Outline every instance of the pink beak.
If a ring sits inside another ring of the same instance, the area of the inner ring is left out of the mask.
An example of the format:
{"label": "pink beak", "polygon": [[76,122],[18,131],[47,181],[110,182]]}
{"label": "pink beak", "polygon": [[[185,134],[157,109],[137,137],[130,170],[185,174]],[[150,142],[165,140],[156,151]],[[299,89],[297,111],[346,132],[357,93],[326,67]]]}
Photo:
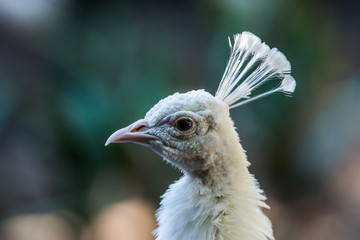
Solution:
{"label": "pink beak", "polygon": [[149,129],[150,128],[149,124],[146,120],[142,119],[140,119],[134,123],[124,128],[118,130],[111,135],[107,140],[105,144],[105,146],[109,145],[111,143],[121,143],[130,142],[134,143],[143,144],[147,143],[148,139],[149,140],[159,139],[157,137],[146,133],[145,131]]}

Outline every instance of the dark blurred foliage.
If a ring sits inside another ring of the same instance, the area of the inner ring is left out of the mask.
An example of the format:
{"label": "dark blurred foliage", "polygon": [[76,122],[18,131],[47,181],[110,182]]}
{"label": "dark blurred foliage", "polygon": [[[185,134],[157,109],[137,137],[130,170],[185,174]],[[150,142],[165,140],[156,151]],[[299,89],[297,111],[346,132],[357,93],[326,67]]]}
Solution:
{"label": "dark blurred foliage", "polygon": [[140,146],[127,144],[104,147],[104,142],[112,132],[140,118],[159,100],[177,91],[181,92],[201,88],[214,93],[223,73],[229,53],[227,37],[242,31],[250,31],[260,36],[263,41],[285,53],[292,65],[293,75],[297,81],[297,88],[292,99],[277,94],[237,109],[231,112],[252,166],[251,171],[256,175],[268,196],[273,209],[269,214],[274,222],[275,235],[279,239],[358,239],[360,226],[360,156],[358,150],[360,145],[360,76],[358,65],[360,58],[360,3],[356,1],[250,1],[227,0],[223,1],[140,1],[50,0],[0,0],[0,218],[4,220],[24,214],[44,213],[64,209],[78,215],[81,221],[90,222],[99,211],[112,203],[134,197],[142,198],[157,206],[160,196],[171,182],[180,176],[179,172],[163,162],[151,151]]}

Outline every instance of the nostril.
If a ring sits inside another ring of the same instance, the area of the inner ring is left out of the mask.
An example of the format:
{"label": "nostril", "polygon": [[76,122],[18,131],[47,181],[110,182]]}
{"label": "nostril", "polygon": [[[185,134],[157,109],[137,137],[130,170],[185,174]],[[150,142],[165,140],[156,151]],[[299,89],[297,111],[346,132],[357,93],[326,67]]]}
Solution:
{"label": "nostril", "polygon": [[150,127],[148,122],[146,120],[142,119],[138,121],[133,124],[130,128],[130,132],[137,132],[146,130]]}
{"label": "nostril", "polygon": [[130,132],[138,132],[145,128],[147,128],[147,126],[145,125],[140,125],[138,126],[134,126],[136,127],[132,128]]}

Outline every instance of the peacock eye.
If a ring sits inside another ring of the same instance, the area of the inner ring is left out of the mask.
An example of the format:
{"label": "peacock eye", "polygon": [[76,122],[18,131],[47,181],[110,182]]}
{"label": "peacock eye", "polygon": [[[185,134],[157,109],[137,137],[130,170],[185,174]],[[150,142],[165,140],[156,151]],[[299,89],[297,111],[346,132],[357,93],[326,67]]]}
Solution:
{"label": "peacock eye", "polygon": [[193,128],[194,127],[194,123],[191,119],[187,118],[181,118],[176,121],[175,121],[174,125],[177,129],[178,130],[181,132],[186,132]]}

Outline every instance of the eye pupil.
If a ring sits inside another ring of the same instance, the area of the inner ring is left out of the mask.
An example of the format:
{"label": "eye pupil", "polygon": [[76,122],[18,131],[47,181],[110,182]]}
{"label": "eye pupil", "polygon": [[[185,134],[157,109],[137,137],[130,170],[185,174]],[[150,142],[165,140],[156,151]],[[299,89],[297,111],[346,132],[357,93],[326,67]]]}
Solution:
{"label": "eye pupil", "polygon": [[192,126],[193,124],[191,120],[187,119],[181,119],[177,121],[176,126],[178,129],[179,130],[183,132],[189,130]]}

